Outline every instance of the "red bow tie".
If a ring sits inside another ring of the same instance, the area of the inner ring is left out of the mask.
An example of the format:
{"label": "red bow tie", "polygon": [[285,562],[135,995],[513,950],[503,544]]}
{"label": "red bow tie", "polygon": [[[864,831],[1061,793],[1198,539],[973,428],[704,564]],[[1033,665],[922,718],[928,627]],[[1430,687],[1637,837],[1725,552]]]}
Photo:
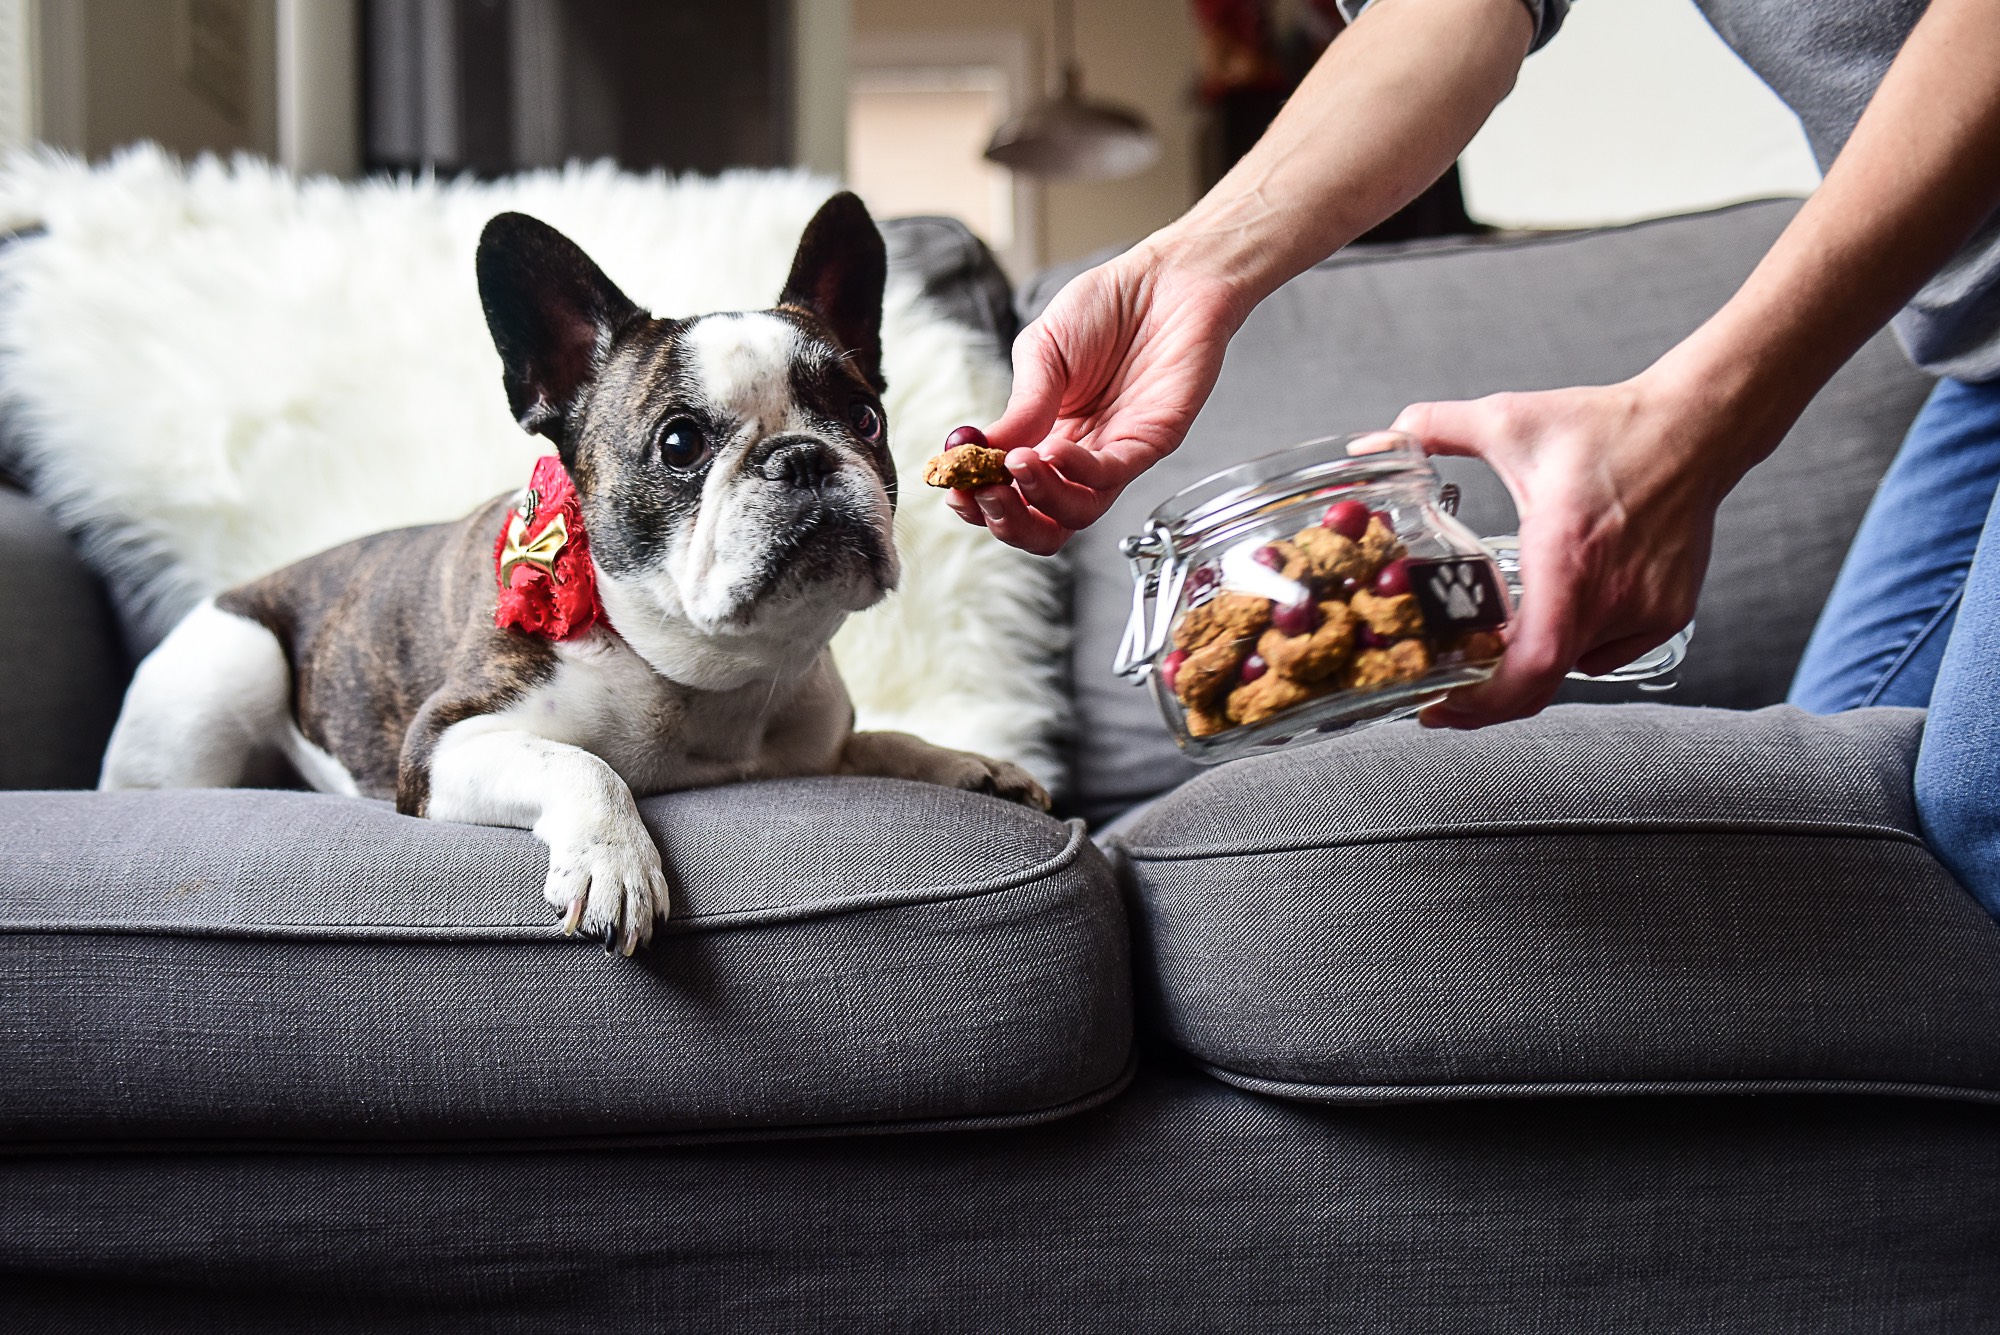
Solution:
{"label": "red bow tie", "polygon": [[536,462],[529,486],[518,505],[509,511],[495,544],[495,573],[499,588],[495,626],[558,640],[570,640],[586,633],[605,616],[598,594],[578,497],[560,459],[547,455]]}

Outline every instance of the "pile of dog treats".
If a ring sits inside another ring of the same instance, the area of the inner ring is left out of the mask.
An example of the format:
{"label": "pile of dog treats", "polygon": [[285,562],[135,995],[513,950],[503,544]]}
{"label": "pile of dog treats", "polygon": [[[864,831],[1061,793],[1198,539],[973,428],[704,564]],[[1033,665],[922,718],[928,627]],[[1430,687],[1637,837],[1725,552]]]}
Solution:
{"label": "pile of dog treats", "polygon": [[[1411,566],[1386,514],[1352,499],[1331,504],[1320,523],[1255,549],[1254,559],[1301,589],[1299,600],[1289,603],[1236,591],[1221,591],[1183,611],[1173,626],[1173,649],[1162,662],[1162,681],[1182,703],[1189,733],[1198,738],[1261,722],[1310,699],[1337,691],[1376,690],[1426,676],[1440,652],[1455,660],[1497,658],[1502,641],[1489,631],[1456,636],[1448,646],[1433,646],[1418,599],[1411,591]],[[1214,567],[1199,568],[1189,576],[1196,597],[1219,582]]]}

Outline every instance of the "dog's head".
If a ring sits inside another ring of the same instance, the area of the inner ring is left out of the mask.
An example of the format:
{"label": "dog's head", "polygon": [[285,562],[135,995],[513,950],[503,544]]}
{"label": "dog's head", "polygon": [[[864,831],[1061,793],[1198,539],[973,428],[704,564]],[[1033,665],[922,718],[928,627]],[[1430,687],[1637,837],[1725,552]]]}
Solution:
{"label": "dog's head", "polygon": [[567,237],[523,214],[503,213],[486,224],[477,255],[479,288],[512,410],[524,429],[552,439],[575,483],[610,620],[657,668],[694,686],[719,687],[805,665],[849,613],[876,603],[899,578],[891,524],[897,491],[882,404],[880,324],[887,259],[880,233],[855,195],[830,198],[806,228],[778,304],[773,309],[670,319],[640,311]]}

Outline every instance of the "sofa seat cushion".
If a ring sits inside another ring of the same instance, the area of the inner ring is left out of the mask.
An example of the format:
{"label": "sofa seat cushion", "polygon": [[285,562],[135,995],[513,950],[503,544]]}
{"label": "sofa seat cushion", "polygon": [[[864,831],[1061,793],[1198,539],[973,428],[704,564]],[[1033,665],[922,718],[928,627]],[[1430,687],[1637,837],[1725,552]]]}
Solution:
{"label": "sofa seat cushion", "polygon": [[2000,1099],[2000,928],[1936,862],[1915,832],[1909,781],[1923,714],[1886,708],[1821,719],[1784,706],[1752,713],[1645,706],[1572,706],[1478,733],[1433,732],[1405,723],[1217,769],[1160,800],[1123,830],[1118,846],[1135,895],[1142,987],[1168,1037],[1225,1081],[1274,1094],[1336,1101],[1587,1092],[1843,1089]]}
{"label": "sofa seat cushion", "polygon": [[1107,865],[1078,828],[988,797],[896,780],[822,779],[733,786],[648,799],[640,806],[675,875],[679,902],[651,948],[629,962],[559,933],[541,896],[545,847],[526,832],[403,818],[382,804],[303,793],[228,791],[0,794],[0,825],[11,832],[0,888],[0,1144],[545,1144],[1013,1124],[1049,1119],[1114,1094],[1128,1073],[1131,1034],[1127,924]]}

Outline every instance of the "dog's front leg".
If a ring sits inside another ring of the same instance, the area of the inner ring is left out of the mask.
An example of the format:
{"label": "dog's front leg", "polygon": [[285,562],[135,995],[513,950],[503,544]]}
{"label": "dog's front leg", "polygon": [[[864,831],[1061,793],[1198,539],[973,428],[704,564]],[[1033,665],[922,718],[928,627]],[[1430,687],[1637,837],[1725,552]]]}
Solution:
{"label": "dog's front leg", "polygon": [[839,773],[907,779],[990,794],[1045,811],[1052,805],[1048,793],[1024,770],[1010,762],[994,760],[978,754],[939,747],[910,734],[890,731],[856,732],[849,736],[840,758]]}
{"label": "dog's front leg", "polygon": [[651,938],[655,919],[669,912],[669,884],[658,849],[640,819],[631,791],[609,764],[591,752],[516,729],[481,727],[478,719],[447,728],[430,756],[427,815],[438,820],[528,828],[550,848],[544,897],[563,914],[564,930],[603,933],[607,950],[619,941],[626,956]]}

